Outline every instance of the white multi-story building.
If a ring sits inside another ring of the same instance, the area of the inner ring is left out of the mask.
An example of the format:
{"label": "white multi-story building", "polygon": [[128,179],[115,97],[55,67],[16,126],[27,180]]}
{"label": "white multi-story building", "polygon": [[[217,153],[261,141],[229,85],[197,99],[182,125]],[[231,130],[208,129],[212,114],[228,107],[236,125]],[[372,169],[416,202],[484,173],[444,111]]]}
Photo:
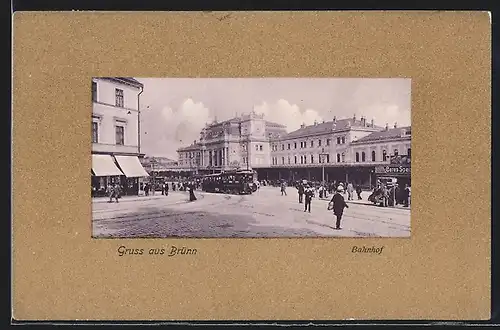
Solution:
{"label": "white multi-story building", "polygon": [[139,178],[148,176],[138,159],[144,155],[140,153],[140,110],[139,105],[140,95],[143,90],[143,84],[133,78],[125,77],[101,77],[92,79],[92,190],[95,195],[102,194],[109,183],[120,182],[126,194],[139,194]]}

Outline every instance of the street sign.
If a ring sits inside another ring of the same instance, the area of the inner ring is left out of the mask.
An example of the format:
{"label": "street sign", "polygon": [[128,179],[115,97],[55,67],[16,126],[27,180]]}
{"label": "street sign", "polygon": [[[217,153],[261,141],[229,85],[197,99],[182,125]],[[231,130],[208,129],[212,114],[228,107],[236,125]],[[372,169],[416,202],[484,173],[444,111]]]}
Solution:
{"label": "street sign", "polygon": [[375,173],[378,174],[384,174],[399,175],[403,175],[403,176],[407,175],[411,175],[411,168],[408,166],[401,165],[397,166],[393,165],[389,165],[385,166],[377,166],[375,169]]}

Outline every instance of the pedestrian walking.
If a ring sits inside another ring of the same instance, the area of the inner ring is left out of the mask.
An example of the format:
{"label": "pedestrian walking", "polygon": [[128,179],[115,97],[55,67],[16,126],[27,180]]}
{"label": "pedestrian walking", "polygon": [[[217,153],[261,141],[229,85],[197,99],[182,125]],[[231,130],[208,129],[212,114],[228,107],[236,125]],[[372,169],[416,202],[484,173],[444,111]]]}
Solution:
{"label": "pedestrian walking", "polygon": [[163,182],[162,185],[161,189],[162,187],[162,195],[165,195],[165,182]]}
{"label": "pedestrian walking", "polygon": [[111,187],[110,194],[110,199],[109,201],[110,203],[113,202],[113,199],[114,197],[117,204],[120,201],[118,200],[120,197],[120,185],[117,183],[116,183]]}
{"label": "pedestrian walking", "polygon": [[353,199],[353,195],[354,189],[352,182],[350,182],[347,184],[347,188],[348,200],[352,200]]}
{"label": "pedestrian walking", "polygon": [[334,214],[336,217],[336,228],[334,229],[340,230],[341,228],[341,222],[343,214],[344,208],[348,208],[349,207],[344,198],[342,194],[344,190],[342,186],[337,187],[337,191],[332,198],[329,204],[329,208],[331,207],[333,210]]}
{"label": "pedestrian walking", "polygon": [[302,183],[299,183],[297,188],[298,192],[299,199],[299,203],[303,203],[303,196],[305,191],[304,186]]}
{"label": "pedestrian walking", "polygon": [[283,182],[281,184],[281,195],[287,196],[286,189],[286,184],[287,183]]}
{"label": "pedestrian walking", "polygon": [[362,200],[361,193],[362,193],[362,189],[360,184],[359,183],[356,187],[356,191],[358,200]]}
{"label": "pedestrian walking", "polygon": [[169,186],[168,182],[165,182],[164,185],[165,195],[168,196],[169,190]]}
{"label": "pedestrian walking", "polygon": [[409,205],[409,200],[411,192],[410,188],[408,184],[405,185],[404,194],[404,207],[408,207]]}
{"label": "pedestrian walking", "polygon": [[187,188],[189,189],[189,201],[193,201],[197,200],[197,199],[194,193],[194,184],[189,184]]}
{"label": "pedestrian walking", "polygon": [[312,187],[308,186],[305,190],[305,207],[304,212],[308,211],[310,214],[311,210],[311,203],[314,193]]}
{"label": "pedestrian walking", "polygon": [[149,183],[145,183],[144,187],[145,195],[148,196],[149,196],[149,193],[150,187]]}

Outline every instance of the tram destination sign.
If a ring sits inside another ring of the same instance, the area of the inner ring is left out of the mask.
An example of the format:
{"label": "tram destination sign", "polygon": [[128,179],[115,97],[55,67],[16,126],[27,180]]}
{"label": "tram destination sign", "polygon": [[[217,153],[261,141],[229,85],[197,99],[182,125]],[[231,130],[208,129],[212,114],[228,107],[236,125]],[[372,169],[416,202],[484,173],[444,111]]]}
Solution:
{"label": "tram destination sign", "polygon": [[375,169],[375,173],[378,174],[382,174],[401,175],[410,175],[411,173],[411,169],[409,166],[399,165],[400,166],[394,165],[389,165],[385,166],[377,166]]}

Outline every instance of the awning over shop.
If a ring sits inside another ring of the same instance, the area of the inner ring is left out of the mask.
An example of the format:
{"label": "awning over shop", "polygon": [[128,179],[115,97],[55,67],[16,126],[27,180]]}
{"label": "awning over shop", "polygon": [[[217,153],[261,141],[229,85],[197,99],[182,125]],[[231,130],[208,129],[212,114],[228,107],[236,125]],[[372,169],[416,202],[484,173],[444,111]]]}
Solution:
{"label": "awning over shop", "polygon": [[120,170],[116,165],[113,159],[110,155],[92,155],[92,170],[95,176],[120,176],[124,174]]}
{"label": "awning over shop", "polygon": [[145,170],[139,160],[137,156],[114,156],[126,177],[132,178],[133,177],[148,177],[149,175]]}

